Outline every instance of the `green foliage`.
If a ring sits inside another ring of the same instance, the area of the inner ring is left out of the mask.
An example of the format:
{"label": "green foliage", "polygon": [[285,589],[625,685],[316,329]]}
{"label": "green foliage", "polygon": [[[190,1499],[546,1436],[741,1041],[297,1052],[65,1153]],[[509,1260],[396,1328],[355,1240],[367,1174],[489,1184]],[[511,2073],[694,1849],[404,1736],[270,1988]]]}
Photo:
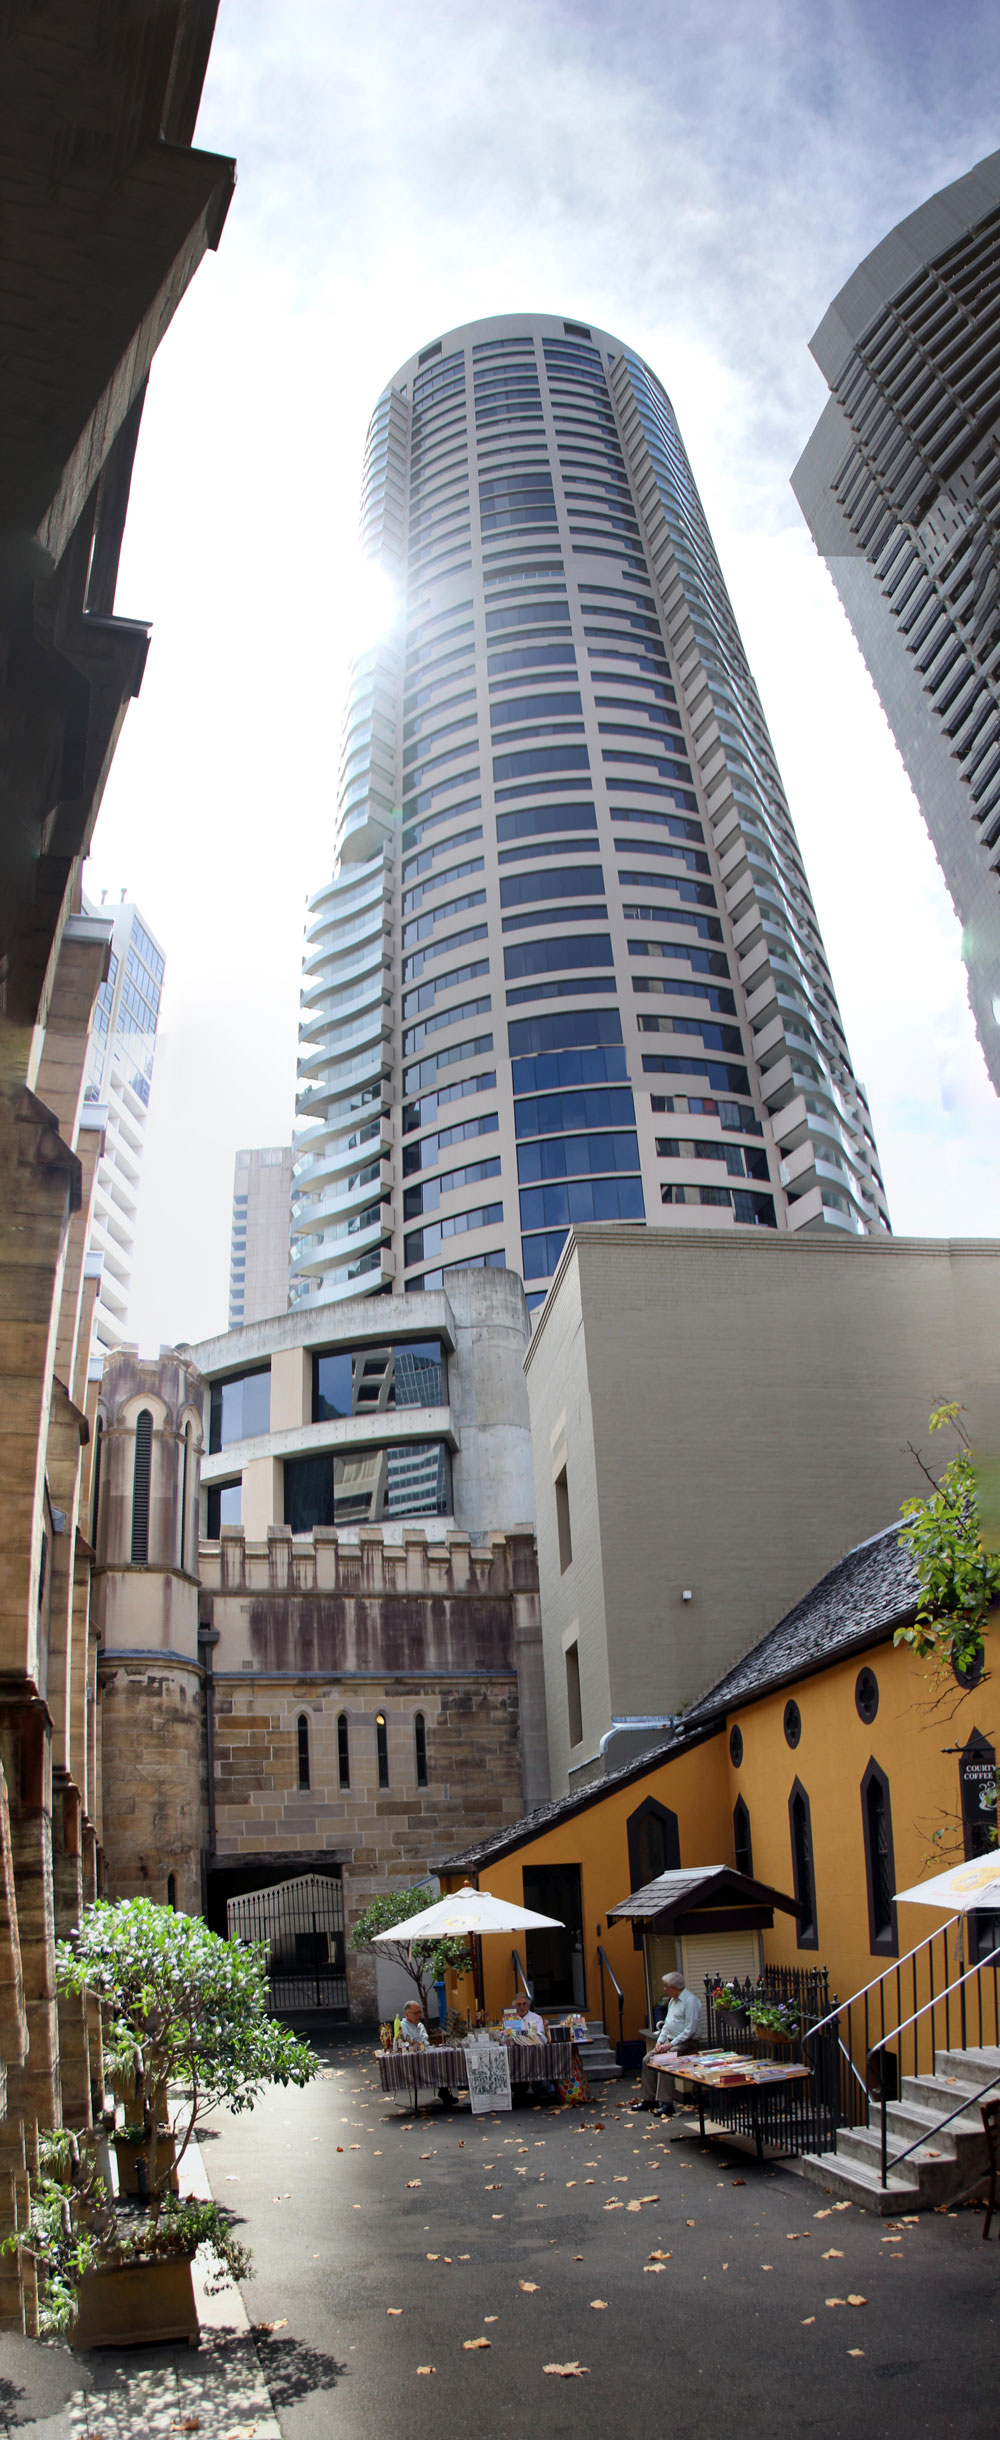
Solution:
{"label": "green foliage", "polygon": [[317,2072],[317,2061],[306,2045],[268,2017],[264,1951],[223,1941],[200,1921],[142,1899],[88,1907],[76,1934],[56,1948],[56,1975],[59,1992],[94,1995],[107,2009],[106,2063],[112,2076],[128,2088],[128,2121],[144,2145],[150,2201],[138,2210],[117,2208],[97,2165],[94,2135],[66,2131],[40,2138],[41,2175],[34,2181],[28,2234],[5,2239],[4,2251],[24,2242],[40,2267],[45,2331],[65,2330],[72,2324],[78,2280],[89,2270],[209,2249],[216,2266],[210,2289],[249,2274],[251,2257],[234,2236],[229,2216],[210,2200],[177,2198],[167,2190],[172,2167],[157,2124],[167,2084],[184,2087],[184,2101],[174,2134],[178,2164],[198,2122],[221,2104],[236,2112],[251,2108],[268,2085],[305,2085]]}
{"label": "green foliage", "polygon": [[263,1948],[257,1945],[242,1947],[216,1936],[203,1922],[142,1898],[88,1907],[73,1939],[56,1945],[56,1976],[60,1992],[91,1994],[107,2003],[111,2015],[106,2058],[111,2075],[133,2085],[139,2106],[169,2081],[186,2085],[192,2112],[181,2153],[197,2120],[221,2104],[239,2112],[252,2107],[268,2084],[306,2084],[318,2070],[309,2048],[267,2015],[267,1980]]}
{"label": "green foliage", "polygon": [[[449,1972],[459,1975],[471,1972],[471,1957],[467,1940],[451,1937],[438,1940],[416,1939],[410,1943],[402,1930],[399,1942],[381,1942],[374,1953],[391,1959],[411,1977],[425,2015],[427,2011],[427,1985]],[[434,1902],[434,1893],[427,1885],[418,1885],[408,1890],[392,1890],[374,1898],[357,1918],[349,1934],[349,1945],[356,1951],[372,1952],[375,1935],[403,1925]]]}
{"label": "green foliage", "polygon": [[912,1556],[918,1577],[919,1603],[914,1624],[896,1629],[894,1644],[908,1643],[919,1657],[933,1659],[942,1670],[951,1665],[961,1674],[972,1670],[982,1658],[984,1625],[991,1608],[1000,1597],[1000,1558],[982,1548],[974,1461],[959,1404],[947,1401],[932,1410],[928,1425],[932,1432],[951,1428],[959,1442],[959,1449],[937,1478],[917,1459],[931,1487],[930,1494],[903,1502],[904,1525],[901,1536]]}

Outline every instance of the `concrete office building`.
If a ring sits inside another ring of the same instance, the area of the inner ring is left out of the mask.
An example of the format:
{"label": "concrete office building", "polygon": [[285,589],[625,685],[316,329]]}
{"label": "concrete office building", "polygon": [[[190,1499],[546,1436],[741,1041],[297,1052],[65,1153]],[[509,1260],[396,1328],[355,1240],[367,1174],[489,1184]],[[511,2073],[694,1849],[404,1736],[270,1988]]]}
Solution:
{"label": "concrete office building", "polygon": [[928,1412],[941,1397],[961,1400],[976,1449],[984,1459],[1000,1445],[995,1352],[1000,1336],[1000,1243],[818,1237],[772,1233],[608,1229],[573,1232],[527,1354],[551,1782],[556,1794],[645,1749],[672,1716],[688,1708],[825,1572],[927,1486],[909,1446],[943,1462],[954,1450],[928,1441]]}
{"label": "concrete office building", "polygon": [[206,1449],[201,1468],[203,1538],[216,1542],[225,1529],[239,1527],[251,1542],[265,1542],[272,1527],[303,1535],[320,1529],[378,1526],[398,1534],[417,1519],[476,1535],[532,1530],[533,1492],[527,1395],[523,1372],[530,1328],[521,1281],[507,1273],[458,1275],[415,1308],[397,1298],[346,1301],[336,1309],[280,1315],[180,1350],[197,1368],[208,1389]]}
{"label": "concrete office building", "polygon": [[832,982],[763,715],[671,405],[654,374],[619,339],[552,316],[508,316],[461,327],[424,348],[394,376],[372,415],[364,470],[362,541],[398,587],[395,627],[355,665],[345,728],[332,877],[309,903],[303,982],[290,1298],[299,1307],[363,1293],[441,1289],[460,1269],[507,1265],[523,1275],[530,1305],[540,1305],[570,1224],[588,1220],[869,1234],[889,1225],[867,1106],[850,1061]]}
{"label": "concrete office building", "polygon": [[229,1291],[229,1325],[231,1329],[279,1314],[287,1309],[292,1146],[240,1149],[235,1155]]}
{"label": "concrete office building", "polygon": [[135,905],[124,901],[110,909],[83,906],[91,917],[112,916],[108,973],[97,995],[91,1022],[85,1085],[85,1109],[89,1124],[104,1120],[104,1145],[97,1168],[86,1260],[98,1282],[91,1347],[91,1364],[98,1379],[107,1353],[121,1344],[127,1329],[137,1207],[164,969],[163,953]]}
{"label": "concrete office building", "polygon": [[996,534],[1000,499],[1000,400],[995,369],[1000,330],[1000,156],[998,151],[921,206],[876,247],[837,295],[810,345],[833,394],[793,475],[794,490],[842,600],[882,701],[961,923],[970,1002],[992,1083],[1000,1091],[1000,573]]}

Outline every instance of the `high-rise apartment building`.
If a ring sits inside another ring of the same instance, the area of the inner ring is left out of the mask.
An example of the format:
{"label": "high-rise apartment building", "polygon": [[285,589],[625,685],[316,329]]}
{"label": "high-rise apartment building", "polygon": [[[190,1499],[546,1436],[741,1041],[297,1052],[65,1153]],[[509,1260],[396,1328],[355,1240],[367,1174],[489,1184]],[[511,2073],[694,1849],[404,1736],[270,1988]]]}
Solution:
{"label": "high-rise apartment building", "polygon": [[235,1155],[229,1291],[229,1328],[270,1318],[287,1310],[288,1292],[290,1203],[293,1155],[291,1146],[239,1149]]}
{"label": "high-rise apartment building", "polygon": [[450,332],[403,365],[377,404],[369,431],[363,485],[362,538],[398,589],[393,630],[354,666],[343,744],[333,877],[310,901],[304,964],[291,1270],[293,1303],[442,1286],[456,1268],[505,1265],[522,1273],[530,1303],[540,1303],[571,1223],[603,1220],[870,1232],[889,1225],[867,1105],[853,1071],[823,944],[759,700],[670,402],[651,369],[609,334],[550,316],[504,316]]}
{"label": "high-rise apartment building", "polygon": [[794,489],[850,619],[886,712],[961,923],[970,1001],[991,1080],[1000,1091],[1000,390],[1000,155],[998,151],[901,222],[864,261],[832,304],[810,345],[833,393],[793,476]]}
{"label": "high-rise apartment building", "polygon": [[100,1279],[94,1311],[91,1362],[99,1377],[105,1355],[126,1337],[137,1206],[164,968],[163,953],[137,908],[124,900],[112,909],[113,931],[107,977],[98,993],[91,1026],[84,1103],[106,1109],[104,1150],[98,1163],[87,1252],[91,1262],[100,1261]]}

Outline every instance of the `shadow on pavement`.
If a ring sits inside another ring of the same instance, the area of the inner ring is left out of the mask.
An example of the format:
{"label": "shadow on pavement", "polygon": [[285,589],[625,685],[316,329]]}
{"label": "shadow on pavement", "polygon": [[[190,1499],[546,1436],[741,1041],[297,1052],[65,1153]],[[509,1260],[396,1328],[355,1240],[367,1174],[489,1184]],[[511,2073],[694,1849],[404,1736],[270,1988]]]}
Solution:
{"label": "shadow on pavement", "polygon": [[255,2329],[253,2334],[261,2369],[276,2412],[296,2401],[336,2387],[347,2371],[347,2367],[328,2354],[296,2340],[283,2338]]}

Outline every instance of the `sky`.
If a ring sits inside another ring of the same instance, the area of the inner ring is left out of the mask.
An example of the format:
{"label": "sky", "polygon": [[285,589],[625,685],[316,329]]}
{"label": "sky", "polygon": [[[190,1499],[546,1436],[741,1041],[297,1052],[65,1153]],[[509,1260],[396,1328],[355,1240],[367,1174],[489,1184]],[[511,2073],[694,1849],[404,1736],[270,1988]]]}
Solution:
{"label": "sky", "polygon": [[1000,1235],[1000,1115],[968,1012],[957,922],[879,703],[790,489],[790,475],[828,395],[807,345],[828,304],[860,260],[899,219],[998,145],[1000,68],[993,0],[907,0],[493,0],[489,11],[446,0],[222,0],[196,141],[238,159],[238,186],[218,255],[207,257],[156,355],[140,438],[115,608],[153,623],[146,678],[125,722],[84,879],[89,895],[134,898],[166,953],[166,975],[142,1184],[129,1330],[144,1351],[226,1327],[233,1158],[237,1147],[289,1141],[293,1124],[299,975],[306,897],[329,877],[341,708],[350,656],[368,640],[369,610],[356,541],[361,454],[374,400],[409,353],[468,318],[539,310],[601,325],[633,345],[662,379],[677,413],[776,747],[858,1073],[867,1085],[897,1235]]}

